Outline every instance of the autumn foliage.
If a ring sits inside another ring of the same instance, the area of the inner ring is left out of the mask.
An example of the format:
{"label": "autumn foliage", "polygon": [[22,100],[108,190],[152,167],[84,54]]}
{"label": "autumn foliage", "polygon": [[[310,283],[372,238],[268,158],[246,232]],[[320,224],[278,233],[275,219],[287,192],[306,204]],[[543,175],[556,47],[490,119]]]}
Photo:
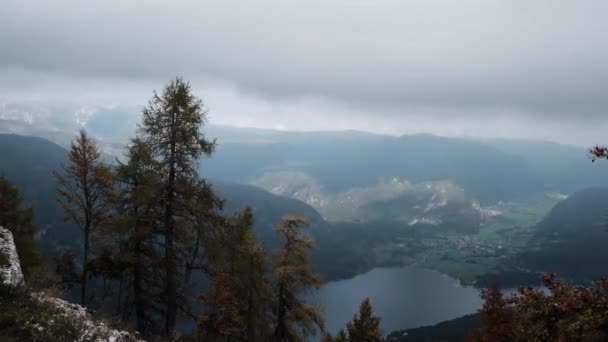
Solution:
{"label": "autumn foliage", "polygon": [[308,251],[314,247],[314,241],[300,230],[309,225],[303,217],[287,215],[280,220],[276,230],[283,242],[282,246],[277,252],[274,268],[276,305],[276,327],[271,341],[279,342],[303,340],[306,336],[315,335],[317,330],[324,331],[324,323],[321,307],[304,302],[301,297],[302,293],[308,290],[320,288],[322,281],[320,276],[313,271],[309,258]]}
{"label": "autumn foliage", "polygon": [[598,159],[608,159],[608,147],[598,146],[594,146],[596,147],[591,148],[589,152],[589,155],[593,162],[594,161]]}
{"label": "autumn foliage", "polygon": [[527,287],[519,289],[517,294],[507,296],[503,295],[498,288],[485,289],[482,293],[482,297],[485,301],[481,313],[482,326],[472,337],[472,341],[603,341],[608,340],[608,279],[601,279],[589,287],[571,285],[559,280],[552,274],[547,274],[542,278],[547,291]]}
{"label": "autumn foliage", "polygon": [[111,196],[114,175],[110,169],[101,162],[101,154],[97,145],[85,132],[81,131],[77,139],[71,144],[68,163],[63,168],[62,172],[56,172],[55,177],[58,184],[57,192],[59,205],[63,208],[66,220],[71,220],[79,226],[82,232],[83,257],[80,283],[81,287],[81,304],[85,305],[87,300],[86,294],[91,248],[91,234],[106,222],[113,207]]}
{"label": "autumn foliage", "polygon": [[233,286],[233,282],[229,275],[225,273],[218,273],[213,277],[211,286],[208,292],[200,295],[199,299],[204,305],[206,313],[200,318],[198,323],[205,331],[223,336],[230,336],[240,331],[240,324],[241,318],[239,314],[238,299],[236,291]]}

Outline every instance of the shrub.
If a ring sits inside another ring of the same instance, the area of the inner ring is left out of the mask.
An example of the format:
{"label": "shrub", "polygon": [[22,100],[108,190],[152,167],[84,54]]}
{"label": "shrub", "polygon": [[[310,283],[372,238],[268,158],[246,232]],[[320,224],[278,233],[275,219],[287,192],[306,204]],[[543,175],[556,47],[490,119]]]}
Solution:
{"label": "shrub", "polygon": [[38,341],[53,342],[80,341],[87,342],[83,338],[85,335],[85,328],[84,323],[76,320],[62,309],[50,303],[42,302],[35,298],[25,288],[16,288],[4,285],[0,285],[0,306],[2,309],[2,315],[0,315],[0,341]]}

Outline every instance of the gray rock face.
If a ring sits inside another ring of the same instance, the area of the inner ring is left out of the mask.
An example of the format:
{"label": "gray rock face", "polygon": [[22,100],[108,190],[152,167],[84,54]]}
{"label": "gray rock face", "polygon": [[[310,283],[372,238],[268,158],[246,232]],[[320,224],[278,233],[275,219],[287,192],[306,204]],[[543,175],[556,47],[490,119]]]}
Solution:
{"label": "gray rock face", "polygon": [[71,303],[61,299],[47,296],[39,293],[33,296],[41,302],[48,303],[62,310],[60,315],[68,318],[72,321],[78,323],[82,328],[82,336],[74,342],[86,341],[105,342],[145,342],[145,341],[126,331],[122,331],[111,328],[107,323],[93,318],[87,309],[77,304]]}
{"label": "gray rock face", "polygon": [[7,229],[0,227],[0,283],[7,285],[16,286],[23,284],[24,280],[23,274],[21,269],[19,257],[17,252],[12,233]]}

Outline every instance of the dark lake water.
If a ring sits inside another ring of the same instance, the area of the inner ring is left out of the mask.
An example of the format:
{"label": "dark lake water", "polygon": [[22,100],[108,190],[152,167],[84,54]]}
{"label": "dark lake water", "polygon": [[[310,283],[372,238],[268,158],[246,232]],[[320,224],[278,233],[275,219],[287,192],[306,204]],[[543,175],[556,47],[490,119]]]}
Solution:
{"label": "dark lake water", "polygon": [[351,279],[327,283],[319,291],[312,295],[313,301],[322,303],[325,309],[326,327],[330,332],[334,334],[351,320],[354,313],[358,311],[358,306],[364,298],[369,297],[376,314],[382,317],[381,325],[384,335],[396,330],[435,324],[442,321],[451,319],[475,312],[480,308],[482,303],[477,289],[470,287],[461,286],[457,280],[431,270],[411,267],[401,268],[379,268]]}

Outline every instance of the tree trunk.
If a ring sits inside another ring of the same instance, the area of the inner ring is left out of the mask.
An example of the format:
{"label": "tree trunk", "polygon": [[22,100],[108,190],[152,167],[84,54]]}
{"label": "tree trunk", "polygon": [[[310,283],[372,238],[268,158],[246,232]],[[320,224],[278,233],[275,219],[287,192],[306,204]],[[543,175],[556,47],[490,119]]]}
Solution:
{"label": "tree trunk", "polygon": [[166,265],[167,287],[167,307],[165,327],[165,332],[167,336],[172,336],[176,323],[177,305],[177,292],[175,278],[174,267],[172,267],[173,259],[173,238],[172,234],[173,230],[171,227],[166,237],[166,243],[165,256],[167,267]]}
{"label": "tree trunk", "polygon": [[[86,308],[86,291],[88,267],[89,253],[89,237],[92,224],[92,220],[91,216],[93,205],[90,198],[89,187],[88,171],[85,171],[82,177],[82,187],[85,204],[83,235],[84,242],[83,259],[82,269],[81,290],[81,305]],[[88,162],[85,157],[86,170],[90,170],[92,168],[89,161]]]}
{"label": "tree trunk", "polygon": [[251,286],[256,283],[253,280],[253,258],[251,255],[249,258],[249,267],[250,285],[248,288],[247,311],[246,318],[247,316],[247,324],[246,328],[247,334],[247,340],[253,342],[256,340],[255,336],[255,332],[253,324],[253,298],[254,290]]}
{"label": "tree trunk", "polygon": [[133,289],[134,295],[136,323],[138,331],[143,334],[146,330],[145,321],[145,317],[144,292],[142,284],[143,280],[143,270],[141,257],[143,252],[141,246],[141,241],[137,240],[135,243],[135,254],[136,260],[133,269]]}
{"label": "tree trunk", "polygon": [[118,284],[119,290],[118,288],[117,302],[116,313],[119,317],[124,310],[122,310],[122,305],[123,285],[123,275],[121,271],[121,276],[119,280],[119,286]]}
{"label": "tree trunk", "polygon": [[282,342],[287,341],[286,316],[286,305],[284,297],[284,287],[282,283],[279,287],[279,291],[278,293],[279,299],[277,313],[277,322],[272,341],[276,342]]}
{"label": "tree trunk", "polygon": [[84,229],[84,242],[83,259],[81,279],[81,305],[86,308],[86,292],[88,264],[89,248],[89,237],[90,223],[86,222]]}
{"label": "tree trunk", "polygon": [[172,265],[174,261],[173,249],[175,224],[174,219],[174,205],[176,186],[176,167],[175,163],[176,147],[177,143],[175,135],[175,127],[176,113],[172,113],[171,134],[169,166],[169,175],[167,187],[167,193],[165,213],[165,257],[167,282],[166,286],[167,298],[167,307],[165,327],[165,333],[168,337],[172,335],[176,324],[177,306],[177,291],[175,269]]}

